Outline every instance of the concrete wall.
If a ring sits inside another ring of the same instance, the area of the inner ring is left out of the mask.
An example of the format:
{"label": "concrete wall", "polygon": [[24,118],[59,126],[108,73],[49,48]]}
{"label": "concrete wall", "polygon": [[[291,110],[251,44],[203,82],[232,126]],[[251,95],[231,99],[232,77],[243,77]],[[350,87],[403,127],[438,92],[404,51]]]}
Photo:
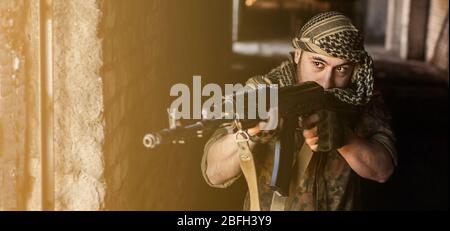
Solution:
{"label": "concrete wall", "polygon": [[[98,210],[104,208],[105,188],[103,173],[104,167],[103,152],[104,132],[102,80],[99,74],[102,65],[100,41],[97,30],[101,15],[97,1],[75,1],[55,0],[52,7],[48,8],[49,15],[53,15],[53,27],[49,35],[53,42],[49,46],[53,51],[53,56],[41,57],[44,34],[40,27],[43,20],[40,9],[44,9],[41,1],[1,0],[0,7],[0,122],[0,210],[39,210],[49,208],[60,210]],[[52,64],[53,81],[49,83],[48,88],[54,90],[53,101],[49,103],[54,106],[54,112],[44,105],[42,96],[46,94],[41,70],[47,60]],[[43,122],[48,119],[42,117],[50,113],[54,114],[50,126],[55,132],[48,137],[42,134]],[[54,155],[48,161],[52,166],[44,166],[43,144],[48,141],[54,145],[51,149]],[[43,202],[44,190],[54,195],[53,201]],[[45,171],[55,180],[43,185]]]}
{"label": "concrete wall", "polygon": [[[0,4],[0,92],[0,210],[37,210],[47,208],[58,210],[175,210],[240,209],[245,190],[243,179],[229,190],[213,189],[206,185],[201,175],[200,164],[205,139],[191,142],[184,146],[167,146],[154,150],[146,150],[142,144],[142,136],[147,132],[167,127],[166,109],[174,98],[169,96],[170,86],[180,82],[191,84],[193,75],[203,75],[203,85],[209,82],[229,83],[227,70],[231,53],[231,2],[200,0],[167,1],[123,0],[108,1],[98,0],[53,0],[53,6],[49,8],[53,26],[49,32],[51,56],[43,56],[44,31],[40,31],[42,1],[2,0]],[[52,78],[48,86],[44,84],[44,77],[41,71],[46,62],[50,61]],[[44,131],[45,115],[52,115],[53,120],[48,121],[53,134],[47,137]],[[50,201],[42,202],[44,191],[55,195]],[[46,156],[44,145],[48,140],[52,147],[50,156]],[[53,91],[51,97],[46,99],[45,87]],[[43,173],[54,179],[43,183]],[[53,110],[44,105],[44,100],[50,100]]]}
{"label": "concrete wall", "polygon": [[407,59],[423,61],[425,58],[426,47],[427,25],[428,20],[429,16],[429,0],[411,0],[410,4],[409,21],[408,31],[407,36],[408,36],[407,45]]}
{"label": "concrete wall", "polygon": [[399,0],[397,1],[388,1],[388,18],[387,22],[385,47],[389,51],[403,59],[411,59],[425,61],[442,70],[448,72],[448,1],[444,0]]}
{"label": "concrete wall", "polygon": [[146,169],[151,167],[151,156],[145,153],[140,143],[145,123],[152,114],[151,108],[157,101],[152,102],[151,98],[162,99],[153,91],[161,89],[162,81],[158,83],[159,79],[168,79],[168,56],[164,55],[167,50],[168,44],[167,23],[162,19],[169,12],[167,1],[122,1],[102,1],[102,7],[104,15],[100,29],[103,42],[103,53],[104,65],[102,69],[104,84],[106,131],[105,152],[106,168],[106,180],[108,185],[107,204],[109,209],[119,210],[144,209],[146,198],[150,190],[146,182],[150,173]]}
{"label": "concrete wall", "polygon": [[54,165],[55,180],[54,185],[56,210],[96,210],[103,209],[106,186],[104,178],[104,161],[103,148],[105,127],[103,109],[103,80],[100,75],[100,68],[102,67],[101,46],[97,28],[102,15],[96,0],[80,0],[76,1],[54,0],[53,28],[54,70],[53,84],[54,94]]}
{"label": "concrete wall", "polygon": [[394,54],[402,59],[407,59],[408,53],[408,29],[410,25],[409,23],[411,4],[411,0],[398,0],[394,1],[388,1],[387,24],[386,29],[386,33],[385,46],[386,50]]}
{"label": "concrete wall", "polygon": [[38,14],[37,1],[9,0],[1,0],[0,5],[0,210],[37,210],[41,208],[40,199],[40,178],[39,131],[38,108],[39,96],[38,87],[39,83],[37,62],[39,54],[38,47]]}
{"label": "concrete wall", "polygon": [[448,21],[449,23],[448,14],[448,0],[431,0],[430,3],[429,15],[427,36],[426,47],[426,60],[433,63],[440,68],[448,71],[448,27],[449,29]]}

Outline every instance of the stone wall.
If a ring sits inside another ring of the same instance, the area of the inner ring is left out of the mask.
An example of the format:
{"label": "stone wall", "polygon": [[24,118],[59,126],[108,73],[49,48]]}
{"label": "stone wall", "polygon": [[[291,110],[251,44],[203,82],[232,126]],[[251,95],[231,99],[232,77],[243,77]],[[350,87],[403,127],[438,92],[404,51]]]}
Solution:
{"label": "stone wall", "polygon": [[[52,56],[44,57],[42,47],[45,31],[40,31],[43,20],[40,16],[43,1],[1,0],[0,5],[0,94],[0,188],[0,210],[40,210],[47,206],[42,200],[44,191],[54,194],[53,200],[49,202],[55,210],[177,210],[240,209],[245,190],[243,179],[228,190],[211,189],[204,181],[200,171],[200,161],[206,139],[191,142],[183,146],[166,146],[153,150],[144,149],[142,138],[147,132],[168,127],[166,109],[174,98],[169,96],[170,87],[179,82],[191,85],[192,75],[202,75],[203,85],[212,82],[229,83],[228,68],[231,51],[231,2],[200,0],[165,1],[125,0],[106,1],[102,0],[53,0],[51,10],[53,27],[49,30],[52,41],[50,46]],[[41,71],[46,61],[50,61],[52,78],[48,86],[44,84],[45,77]],[[46,136],[42,117],[51,114],[53,119],[49,127],[53,132],[52,136]],[[51,155],[46,156],[43,146],[48,141],[52,144]],[[46,173],[55,180],[44,184],[41,175]],[[52,95],[47,99],[45,87],[52,91]],[[45,107],[46,99],[53,107],[53,111]]]}
{"label": "stone wall", "polygon": [[40,173],[39,132],[38,96],[39,92],[38,58],[39,54],[38,47],[38,1],[13,0],[1,0],[0,5],[0,210],[41,210],[40,197],[41,193],[40,182],[41,178]]}
{"label": "stone wall", "polygon": [[54,55],[53,59],[54,119],[54,142],[55,180],[54,184],[55,196],[55,210],[96,210],[103,209],[106,186],[104,178],[104,158],[103,151],[105,126],[103,104],[103,80],[99,73],[102,66],[101,45],[97,28],[102,15],[97,0],[79,0],[75,1],[53,0],[53,7],[53,43]]}

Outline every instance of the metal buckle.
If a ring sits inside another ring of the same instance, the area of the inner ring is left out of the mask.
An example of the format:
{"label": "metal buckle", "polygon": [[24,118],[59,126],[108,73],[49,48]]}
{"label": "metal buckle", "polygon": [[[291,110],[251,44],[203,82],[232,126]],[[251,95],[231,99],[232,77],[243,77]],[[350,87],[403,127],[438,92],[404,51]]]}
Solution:
{"label": "metal buckle", "polygon": [[[247,132],[242,130],[239,130],[236,134],[236,142],[247,142],[251,139],[250,138]],[[242,135],[242,137],[239,136]]]}

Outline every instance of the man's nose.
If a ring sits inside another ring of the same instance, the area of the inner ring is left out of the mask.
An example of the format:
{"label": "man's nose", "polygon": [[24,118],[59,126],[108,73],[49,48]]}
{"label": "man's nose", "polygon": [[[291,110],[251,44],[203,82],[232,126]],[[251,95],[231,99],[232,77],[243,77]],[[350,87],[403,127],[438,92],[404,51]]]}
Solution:
{"label": "man's nose", "polygon": [[330,69],[330,71],[325,72],[323,77],[322,80],[322,87],[325,89],[329,89],[334,87],[333,77],[333,73]]}

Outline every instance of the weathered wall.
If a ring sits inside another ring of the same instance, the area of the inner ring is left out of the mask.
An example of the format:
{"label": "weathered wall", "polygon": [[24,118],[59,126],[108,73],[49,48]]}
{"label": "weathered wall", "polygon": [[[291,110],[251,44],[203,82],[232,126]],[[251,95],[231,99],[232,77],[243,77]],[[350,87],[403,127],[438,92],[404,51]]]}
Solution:
{"label": "weathered wall", "polygon": [[[5,0],[0,2],[0,50],[1,72],[0,177],[0,209],[42,209],[42,187],[54,193],[54,210],[159,210],[240,209],[244,193],[243,181],[228,190],[216,190],[208,187],[201,176],[200,163],[204,140],[193,142],[185,146],[168,146],[155,150],[146,150],[142,144],[142,137],[147,132],[161,129],[167,126],[166,108],[173,99],[169,95],[170,86],[180,82],[191,84],[192,75],[203,75],[203,84],[211,81],[223,83],[227,82],[227,67],[231,50],[231,3],[202,0],[188,1],[170,1],[120,0],[112,1],[90,0],[53,0],[52,57],[40,57],[40,44],[43,31],[39,31],[39,1],[14,1]],[[42,170],[42,147],[45,137],[41,137],[44,108],[40,96],[43,90],[40,67],[47,58],[51,58],[53,79],[49,86],[53,91],[53,157],[54,165]],[[41,173],[49,170],[55,181],[47,185],[41,185]]]}
{"label": "weathered wall", "polygon": [[167,23],[161,20],[168,11],[167,1],[122,1],[102,1],[102,7],[104,15],[100,31],[103,41],[103,53],[104,65],[102,69],[102,73],[105,84],[104,88],[106,131],[105,153],[106,167],[106,180],[108,185],[107,202],[108,209],[122,210],[143,208],[146,195],[145,172],[146,166],[150,166],[150,160],[148,155],[144,155],[140,143],[140,138],[143,121],[148,119],[150,112],[147,107],[151,102],[150,98],[156,96],[151,92],[159,89],[148,86],[157,86],[156,81],[160,78],[168,78],[167,72],[168,58],[163,56],[167,46],[167,34],[164,29]]}
{"label": "weathered wall", "polygon": [[37,1],[9,0],[1,0],[0,5],[0,210],[40,210],[40,177],[39,132],[38,109],[37,105],[38,99],[38,86],[39,82],[38,73],[38,25],[38,9]]}
{"label": "weathered wall", "polygon": [[433,63],[439,68],[448,70],[448,30],[449,26],[448,9],[449,0],[431,0],[430,3],[429,15],[427,36],[426,49],[426,60]]}
{"label": "weathered wall", "polygon": [[98,210],[104,208],[104,198],[106,187],[104,179],[104,160],[103,154],[104,132],[103,101],[102,87],[103,81],[99,74],[102,65],[101,52],[101,42],[98,37],[97,28],[102,15],[96,0],[79,0],[73,1],[53,0],[54,16],[53,20],[54,78],[53,86],[54,92],[54,121],[55,191],[55,210]]}
{"label": "weathered wall", "polygon": [[225,69],[231,49],[231,2],[198,0],[192,1],[170,1],[119,0],[115,1],[102,1],[103,19],[100,28],[100,33],[103,40],[103,55],[104,65],[102,69],[104,84],[106,135],[105,140],[105,174],[108,187],[106,199],[106,208],[113,210],[176,210],[199,209],[240,209],[240,198],[225,190],[218,192],[211,189],[205,184],[200,172],[200,160],[202,153],[202,142],[197,142],[181,147],[164,147],[154,150],[146,150],[142,144],[142,138],[147,131],[161,129],[167,126],[166,108],[170,105],[169,89],[174,83],[183,82],[191,85],[192,75],[201,74],[205,82],[213,80],[222,82],[226,81]]}

